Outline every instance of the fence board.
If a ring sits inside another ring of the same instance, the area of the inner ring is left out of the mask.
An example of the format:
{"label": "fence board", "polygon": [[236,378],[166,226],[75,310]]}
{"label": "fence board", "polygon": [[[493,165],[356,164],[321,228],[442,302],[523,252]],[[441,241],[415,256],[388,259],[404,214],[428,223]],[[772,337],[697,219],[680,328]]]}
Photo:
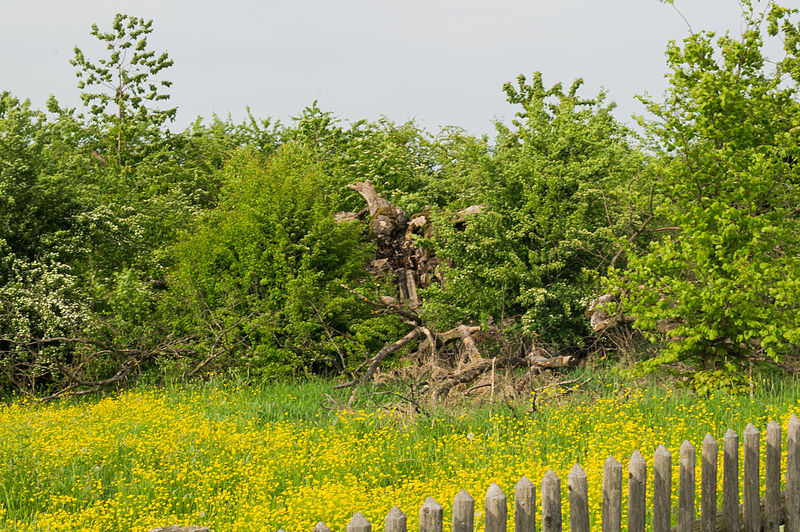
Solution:
{"label": "fence board", "polygon": [[743,434],[744,459],[743,506],[743,528],[745,532],[760,532],[761,525],[759,485],[759,463],[760,459],[759,455],[760,433],[752,424],[748,424]]}
{"label": "fence board", "polygon": [[703,440],[701,456],[702,463],[701,468],[701,528],[702,532],[711,532],[716,530],[717,512],[717,502],[718,450],[719,446],[717,440],[708,433]]}
{"label": "fence board", "polygon": [[366,519],[364,515],[357,511],[353,516],[351,520],[348,524],[346,528],[347,532],[371,532],[371,523]]}
{"label": "fence board", "polygon": [[800,531],[800,420],[794,413],[790,419],[787,426],[787,452],[786,475],[786,523],[785,530],[788,532],[796,532]]}
{"label": "fence board", "polygon": [[696,462],[695,453],[695,449],[688,440],[684,440],[680,447],[679,456],[679,492],[678,515],[678,528],[679,532],[692,532],[694,527],[695,517],[695,466]]}
{"label": "fence board", "polygon": [[385,532],[407,532],[407,517],[398,506],[394,505],[385,518]]}
{"label": "fence board", "polygon": [[506,532],[507,526],[507,498],[498,484],[492,483],[485,497],[485,532]]}
{"label": "fence board", "polygon": [[646,461],[637,449],[632,454],[629,464],[628,499],[628,532],[644,532],[646,523],[646,488],[647,468]]}
{"label": "fence board", "polygon": [[527,477],[523,476],[517,483],[514,490],[515,508],[515,532],[536,532],[536,487]]}
{"label": "fence board", "polygon": [[474,526],[474,515],[475,499],[466,490],[461,489],[454,499],[452,518],[452,532],[473,532]]}
{"label": "fence board", "polygon": [[561,497],[561,480],[552,470],[548,470],[544,476],[541,486],[542,496],[542,532],[562,532]]}
{"label": "fence board", "polygon": [[765,467],[765,522],[764,531],[769,532],[778,532],[782,519],[782,513],[780,492],[781,474],[780,470],[781,462],[781,426],[773,420],[769,422],[767,427],[766,444]]}
{"label": "fence board", "polygon": [[579,464],[575,464],[570,472],[568,476],[568,486],[570,505],[570,532],[590,532],[588,501],[588,481],[586,473]]}
{"label": "fence board", "polygon": [[671,454],[663,445],[659,445],[654,454],[653,508],[653,532],[670,532],[671,512]]}
{"label": "fence board", "polygon": [[622,504],[622,464],[613,457],[609,455],[604,466],[603,483],[602,532],[620,532],[621,528]]}
{"label": "fence board", "polygon": [[420,532],[443,532],[443,508],[435,499],[428,497],[420,508],[419,515],[419,526]]}
{"label": "fence board", "polygon": [[730,429],[728,429],[725,434],[723,442],[723,514],[722,518],[723,530],[730,532],[738,532],[740,524],[739,513],[739,437],[737,433]]}

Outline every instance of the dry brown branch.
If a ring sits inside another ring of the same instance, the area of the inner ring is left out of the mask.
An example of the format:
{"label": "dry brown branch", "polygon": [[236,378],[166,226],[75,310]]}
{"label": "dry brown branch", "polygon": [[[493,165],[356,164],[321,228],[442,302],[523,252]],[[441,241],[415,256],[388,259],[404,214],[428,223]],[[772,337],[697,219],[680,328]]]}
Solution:
{"label": "dry brown branch", "polygon": [[[432,398],[434,402],[441,402],[446,398],[452,388],[460,384],[471,382],[491,368],[493,364],[493,359],[481,359],[461,371],[444,376],[444,382],[434,392]],[[505,358],[497,359],[494,364],[497,369],[520,367],[528,366],[528,362],[524,359],[517,357],[507,357]]]}
{"label": "dry brown branch", "polygon": [[370,217],[373,217],[378,210],[383,207],[388,207],[392,206],[389,202],[377,194],[370,180],[365,180],[367,181],[350,184],[347,186],[361,195],[367,203],[369,211]]}
{"label": "dry brown branch", "polygon": [[341,287],[360,298],[366,302],[384,312],[397,314],[411,321],[417,325],[421,324],[422,320],[416,312],[405,308],[395,302],[394,299],[387,296],[380,296],[381,301],[379,302],[369,298],[344,284],[340,284]]}
{"label": "dry brown branch", "polygon": [[223,329],[219,330],[209,329],[213,332],[214,340],[211,345],[210,354],[205,359],[197,364],[186,376],[192,377],[198,373],[211,362],[232,351],[237,347],[244,344],[251,333],[256,327],[255,323],[243,334],[238,336],[237,341],[230,345],[227,339],[230,332],[236,329],[249,320],[257,313],[253,312],[237,321],[233,324]]}
{"label": "dry brown branch", "polygon": [[369,361],[369,366],[366,372],[359,378],[355,378],[347,383],[336,385],[333,389],[340,389],[349,388],[366,382],[372,377],[382,361],[388,356],[419,337],[423,333],[418,326],[402,338],[392,343],[385,346]]}

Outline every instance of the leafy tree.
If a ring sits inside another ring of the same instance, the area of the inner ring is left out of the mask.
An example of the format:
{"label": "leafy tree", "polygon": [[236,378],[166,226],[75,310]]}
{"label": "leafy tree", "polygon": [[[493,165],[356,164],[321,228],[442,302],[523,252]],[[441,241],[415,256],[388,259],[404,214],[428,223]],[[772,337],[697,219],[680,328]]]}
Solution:
{"label": "leafy tree", "polygon": [[83,90],[82,99],[103,135],[107,133],[107,158],[121,166],[128,163],[130,158],[136,151],[136,143],[149,136],[151,141],[162,134],[161,128],[166,122],[174,119],[178,108],[160,109],[150,104],[170,99],[162,90],[171,86],[171,81],[158,79],[161,72],[174,64],[165,51],[159,55],[148,49],[148,37],[152,31],[152,21],[117,13],[114,19],[111,30],[106,33],[93,23],[91,34],[106,45],[108,56],[93,62],[89,60],[81,49],[76,46],[71,64],[77,68],[78,88]]}
{"label": "leafy tree", "polygon": [[[800,336],[800,222],[798,217],[800,201],[800,105],[797,98],[800,79],[800,51],[796,12],[772,4],[761,14],[750,1],[743,2],[745,29],[739,37],[700,32],[668,47],[669,87],[664,101],[644,100],[657,119],[646,124],[651,140],[661,156],[655,168],[664,202],[656,208],[674,230],[652,243],[645,254],[630,253],[628,269],[617,274],[613,283],[622,288],[625,310],[636,318],[636,325],[656,341],[665,341],[660,355],[644,363],[644,370],[680,360],[701,371],[696,376],[699,382],[713,378],[730,379],[746,361],[766,357],[776,360],[797,350]],[[763,53],[765,38],[778,37],[784,44],[785,57],[776,63],[769,62]]]}
{"label": "leafy tree", "polygon": [[604,271],[615,252],[614,230],[623,235],[631,232],[624,189],[641,167],[641,157],[629,144],[626,129],[615,121],[601,94],[595,99],[579,98],[580,79],[565,92],[560,84],[546,89],[538,72],[529,84],[522,75],[517,88],[508,83],[505,87],[509,102],[522,107],[510,126],[498,123],[498,135],[492,158],[487,158],[479,144],[467,144],[476,164],[470,171],[474,186],[468,187],[483,192],[479,202],[487,205],[487,213],[458,220],[449,215],[439,218],[438,238],[429,242],[447,265],[443,286],[430,288],[426,311],[447,326],[460,321],[482,321],[515,318],[523,334],[561,345],[580,344],[588,332],[583,311],[594,293],[597,273]]}
{"label": "leafy tree", "polygon": [[332,217],[343,197],[325,192],[327,178],[312,149],[297,142],[288,143],[264,161],[252,148],[240,150],[226,167],[224,187],[219,206],[204,217],[198,227],[175,247],[178,263],[171,282],[175,293],[169,304],[179,329],[198,338],[197,369],[208,364],[237,367],[257,375],[274,376],[348,365],[354,356],[362,360],[364,349],[371,349],[399,326],[393,318],[374,318],[360,300],[339,286],[365,280],[365,261],[373,251],[361,239],[361,230],[356,224],[337,224]]}

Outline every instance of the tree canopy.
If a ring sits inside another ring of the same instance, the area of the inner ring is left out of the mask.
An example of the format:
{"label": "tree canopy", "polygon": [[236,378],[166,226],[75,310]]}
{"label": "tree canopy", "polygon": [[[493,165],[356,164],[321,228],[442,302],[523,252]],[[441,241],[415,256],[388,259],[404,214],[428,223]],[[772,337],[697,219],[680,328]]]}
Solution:
{"label": "tree canopy", "polygon": [[[797,11],[771,3],[765,12],[744,1],[742,35],[699,32],[667,46],[668,89],[663,99],[643,98],[653,119],[641,119],[641,134],[635,134],[616,119],[606,93],[586,96],[581,82],[545,84],[545,73],[522,76],[502,87],[516,114],[509,123],[497,122],[495,137],[477,137],[452,126],[431,134],[413,122],[342,120],[313,102],[288,123],[250,116],[245,122],[199,118],[185,131],[168,130],[177,108],[167,106],[171,58],[149,47],[154,22],[119,13],[107,31],[93,24],[90,35],[105,45],[105,55],[92,59],[78,47],[73,60],[84,107],[64,109],[53,96],[44,111],[7,92],[0,93],[0,387],[55,396],[90,392],[129,381],[230,371],[267,379],[287,375],[342,374],[353,383],[375,375],[381,363],[432,367],[447,358],[446,377],[432,371],[426,385],[467,383],[463,367],[487,369],[480,353],[512,368],[545,352],[593,356],[615,333],[591,325],[585,314],[589,302],[603,300],[620,330],[643,332],[645,339],[634,355],[641,371],[662,367],[691,374],[694,386],[738,385],[749,364],[793,362],[800,353],[800,137],[800,28]],[[765,42],[781,42],[782,58],[765,57]]]}

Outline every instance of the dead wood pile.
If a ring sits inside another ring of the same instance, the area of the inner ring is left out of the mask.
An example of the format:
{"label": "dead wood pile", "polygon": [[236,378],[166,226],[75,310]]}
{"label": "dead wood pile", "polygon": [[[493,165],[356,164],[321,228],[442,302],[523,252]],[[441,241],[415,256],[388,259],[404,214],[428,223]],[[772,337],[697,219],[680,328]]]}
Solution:
{"label": "dead wood pile", "polygon": [[[502,331],[496,326],[484,327],[473,324],[461,324],[446,331],[436,331],[419,316],[418,311],[421,305],[419,290],[442,280],[437,256],[415,244],[415,235],[431,235],[430,208],[409,217],[404,210],[382,198],[369,180],[348,185],[362,196],[368,208],[360,213],[342,212],[334,216],[337,221],[356,220],[369,213],[367,236],[376,243],[376,254],[367,267],[375,274],[392,276],[396,281],[398,297],[380,294],[370,297],[349,287],[344,287],[381,311],[394,313],[404,318],[410,330],[405,336],[390,342],[366,360],[350,379],[336,388],[352,388],[349,405],[353,404],[359,386],[377,379],[385,381],[392,375],[414,375],[414,403],[421,397],[433,403],[444,401],[455,387],[473,391],[491,386],[479,383],[482,377],[490,376],[493,384],[497,373],[527,367],[526,378],[544,371],[573,366],[581,360],[583,353],[560,354],[538,347],[527,352],[519,350],[493,358],[483,357],[479,346],[484,341],[502,339]],[[383,372],[380,367],[389,357],[400,351],[406,352],[406,371]],[[462,218],[481,214],[486,208],[478,204],[456,213]]]}

